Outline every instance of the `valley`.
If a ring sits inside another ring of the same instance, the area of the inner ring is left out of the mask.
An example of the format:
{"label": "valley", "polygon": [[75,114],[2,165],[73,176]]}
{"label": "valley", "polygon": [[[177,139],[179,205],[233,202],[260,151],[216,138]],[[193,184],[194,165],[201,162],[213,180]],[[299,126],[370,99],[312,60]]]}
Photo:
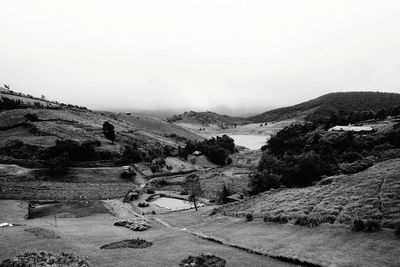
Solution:
{"label": "valley", "polygon": [[[176,266],[187,256],[211,253],[226,260],[229,266],[399,266],[400,241],[394,233],[400,219],[399,143],[397,136],[398,123],[396,115],[361,122],[364,126],[373,128],[371,133],[353,133],[330,130],[337,118],[322,122],[309,121],[303,114],[277,121],[253,122],[248,120],[205,113],[198,117],[194,112],[174,122],[136,114],[93,111],[73,106],[36,107],[28,100],[23,106],[0,111],[0,223],[11,223],[13,227],[0,227],[0,263],[27,249],[46,250],[58,253],[68,250],[85,257],[94,266]],[[140,238],[153,243],[149,248],[133,249],[128,248],[105,250],[99,248],[107,244],[133,238]],[[134,231],[112,224],[122,220],[141,220],[152,226],[145,231]],[[352,231],[356,219],[375,223],[376,231]],[[198,178],[197,190],[203,193],[193,202],[188,177]],[[314,169],[313,160],[324,166],[323,170],[332,169],[332,175],[306,172]],[[114,137],[105,135],[105,121],[113,125]],[[330,151],[334,158],[323,158],[325,151]],[[37,231],[50,234],[34,235]]]}

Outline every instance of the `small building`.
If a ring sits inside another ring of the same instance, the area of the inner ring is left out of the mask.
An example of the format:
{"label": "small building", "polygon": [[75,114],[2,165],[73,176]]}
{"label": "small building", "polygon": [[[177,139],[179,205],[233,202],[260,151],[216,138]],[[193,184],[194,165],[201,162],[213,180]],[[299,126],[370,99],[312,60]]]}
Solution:
{"label": "small building", "polygon": [[335,126],[329,129],[328,131],[343,131],[360,132],[371,132],[375,130],[370,126],[357,126],[349,125],[347,126]]}
{"label": "small building", "polygon": [[231,195],[226,198],[228,202],[234,202],[244,199],[244,195],[242,194],[236,193],[238,194],[235,194]]}
{"label": "small building", "polygon": [[202,155],[202,152],[198,151],[194,151],[192,154],[197,157]]}
{"label": "small building", "polygon": [[130,202],[136,200],[140,197],[139,196],[138,192],[134,191],[129,191],[125,196],[123,200],[123,202],[127,202],[125,203]]}

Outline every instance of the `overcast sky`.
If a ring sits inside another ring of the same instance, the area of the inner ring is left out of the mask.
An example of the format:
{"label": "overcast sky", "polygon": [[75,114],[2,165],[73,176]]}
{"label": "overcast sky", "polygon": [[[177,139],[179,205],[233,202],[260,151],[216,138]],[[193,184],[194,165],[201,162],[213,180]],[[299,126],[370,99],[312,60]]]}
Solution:
{"label": "overcast sky", "polygon": [[400,92],[400,1],[337,0],[333,1],[318,0],[312,1],[293,0],[253,1],[183,0],[179,1],[163,0],[124,1],[74,0],[26,0],[0,0],[0,83],[9,83],[14,90],[37,95],[45,95],[49,98],[92,108],[111,109],[119,108],[144,109],[182,108],[196,110],[209,110],[219,106],[243,109],[276,107],[294,104],[334,91],[359,91],[366,90]]}

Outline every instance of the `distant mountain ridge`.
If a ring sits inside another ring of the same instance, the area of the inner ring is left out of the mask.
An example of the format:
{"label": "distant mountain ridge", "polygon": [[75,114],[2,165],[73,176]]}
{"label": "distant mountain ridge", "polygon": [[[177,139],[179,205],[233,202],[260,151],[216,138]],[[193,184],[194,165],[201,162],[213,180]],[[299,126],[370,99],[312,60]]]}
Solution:
{"label": "distant mountain ridge", "polygon": [[348,114],[355,111],[369,111],[376,112],[382,109],[389,109],[400,105],[400,94],[396,93],[376,92],[367,91],[363,92],[339,92],[326,94],[317,98],[291,106],[270,110],[260,114],[245,118],[222,115],[210,111],[202,112],[189,111],[182,114],[172,116],[168,120],[172,122],[184,122],[205,125],[214,124],[224,126],[243,124],[253,122],[263,122],[278,121],[300,117],[319,118],[328,117],[333,113],[337,115],[342,114]]}
{"label": "distant mountain ridge", "polygon": [[277,121],[302,116],[321,117],[328,116],[333,113],[337,114],[342,113],[347,114],[356,111],[364,111],[369,110],[376,112],[382,109],[390,109],[400,104],[400,94],[396,93],[372,92],[339,92],[335,93],[330,93],[308,101],[296,105],[270,110],[258,115],[247,118],[249,120],[255,122],[260,122]]}

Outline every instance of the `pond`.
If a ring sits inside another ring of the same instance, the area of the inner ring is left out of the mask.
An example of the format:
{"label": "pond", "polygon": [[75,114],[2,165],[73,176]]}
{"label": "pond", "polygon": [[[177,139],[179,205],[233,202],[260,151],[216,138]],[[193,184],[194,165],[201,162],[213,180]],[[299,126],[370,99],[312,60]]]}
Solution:
{"label": "pond", "polygon": [[[194,208],[194,207],[193,203],[189,202],[184,200],[171,198],[165,197],[160,197],[152,201],[152,203],[160,207],[170,209],[168,210],[174,211],[190,209]],[[200,203],[196,206],[200,207],[205,205],[201,203]]]}
{"label": "pond", "polygon": [[[261,148],[262,146],[266,144],[266,141],[271,137],[268,135],[236,135],[226,134],[233,139],[234,139],[235,145],[242,146],[247,148],[251,150],[257,150]],[[214,137],[217,135],[213,135],[208,138]],[[224,134],[219,134],[216,136],[221,136]]]}

